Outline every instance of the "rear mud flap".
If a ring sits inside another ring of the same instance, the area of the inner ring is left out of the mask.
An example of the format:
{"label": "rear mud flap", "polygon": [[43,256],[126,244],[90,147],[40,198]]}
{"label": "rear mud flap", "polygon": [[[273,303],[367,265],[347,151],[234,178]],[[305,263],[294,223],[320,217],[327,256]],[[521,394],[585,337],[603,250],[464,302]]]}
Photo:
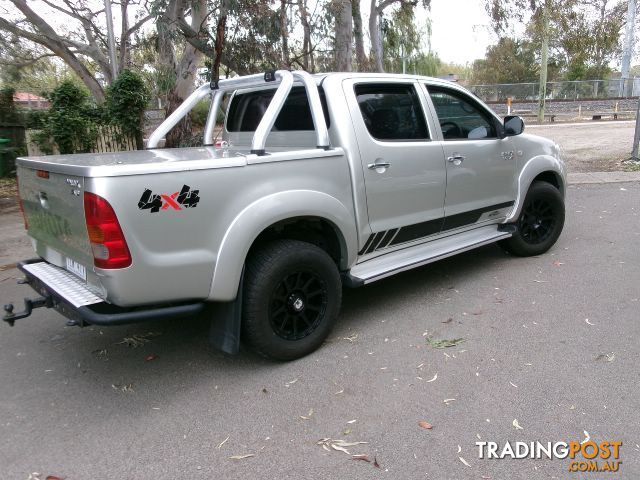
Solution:
{"label": "rear mud flap", "polygon": [[230,302],[219,302],[208,305],[207,310],[211,319],[211,323],[209,337],[209,341],[212,346],[226,353],[234,355],[239,353],[241,329],[242,303],[242,297],[244,274],[243,269],[236,299]]}

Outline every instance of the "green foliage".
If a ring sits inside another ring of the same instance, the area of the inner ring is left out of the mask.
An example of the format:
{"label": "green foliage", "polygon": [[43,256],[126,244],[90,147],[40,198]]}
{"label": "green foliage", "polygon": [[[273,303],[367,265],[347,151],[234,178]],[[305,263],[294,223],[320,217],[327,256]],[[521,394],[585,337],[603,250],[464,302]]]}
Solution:
{"label": "green foliage", "polygon": [[536,82],[538,75],[538,70],[536,64],[535,46],[528,42],[504,37],[499,39],[498,43],[487,48],[485,59],[477,60],[473,63],[472,78],[472,83],[484,85],[493,84]]}
{"label": "green foliage", "polygon": [[72,81],[65,81],[52,91],[49,97],[51,105],[43,133],[54,140],[58,146],[61,154],[88,152],[93,148],[97,135],[97,121],[100,116],[100,112],[90,101],[89,93]]}
{"label": "green foliage", "polygon": [[191,121],[193,126],[202,128],[205,125],[209,110],[210,104],[209,100],[202,100],[197,103],[195,107],[191,110],[190,115]]}
{"label": "green foliage", "polygon": [[16,90],[11,87],[8,87],[0,89],[0,123],[13,123],[17,121],[18,115],[13,98]]}
{"label": "green foliage", "polygon": [[107,88],[105,107],[109,122],[120,127],[123,134],[133,136],[136,140],[138,149],[143,149],[143,143],[142,134],[143,126],[144,112],[150,100],[150,93],[142,77],[136,73],[129,70],[123,70],[119,75],[114,83]]}

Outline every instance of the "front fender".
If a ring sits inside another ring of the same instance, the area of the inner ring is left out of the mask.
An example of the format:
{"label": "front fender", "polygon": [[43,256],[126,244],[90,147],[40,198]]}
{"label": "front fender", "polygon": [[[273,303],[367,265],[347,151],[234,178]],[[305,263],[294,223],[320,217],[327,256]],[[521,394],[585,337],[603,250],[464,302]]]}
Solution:
{"label": "front fender", "polygon": [[550,155],[540,155],[530,159],[523,167],[518,178],[518,191],[516,201],[516,207],[504,222],[507,223],[515,221],[519,216],[523,207],[524,200],[529,188],[536,177],[541,174],[547,172],[552,172],[557,174],[560,178],[560,190],[563,198],[565,194],[566,184],[566,172],[564,164],[561,160]]}
{"label": "front fender", "polygon": [[357,249],[357,236],[354,215],[343,203],[331,196],[321,192],[305,190],[297,190],[276,193],[262,198],[252,203],[239,213],[226,232],[219,248],[208,300],[217,301],[230,301],[236,297],[241,276],[247,254],[255,239],[268,227],[280,221],[296,217],[317,217],[327,220],[335,226],[342,238],[344,253],[341,268],[345,269],[355,261]]}

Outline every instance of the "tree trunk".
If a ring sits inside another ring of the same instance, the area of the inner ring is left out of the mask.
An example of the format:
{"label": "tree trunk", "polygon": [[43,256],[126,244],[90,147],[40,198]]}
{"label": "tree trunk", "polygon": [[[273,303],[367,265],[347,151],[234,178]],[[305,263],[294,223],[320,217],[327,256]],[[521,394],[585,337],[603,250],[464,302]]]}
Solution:
{"label": "tree trunk", "polygon": [[287,0],[280,0],[281,5],[280,8],[280,23],[281,45],[281,64],[282,68],[286,69],[290,68],[289,54],[288,37],[288,30],[287,7]]}
{"label": "tree trunk", "polygon": [[371,42],[371,52],[373,59],[373,70],[379,72],[384,72],[383,59],[383,52],[381,30],[379,22],[379,13],[377,5],[377,0],[371,0],[369,22],[369,27]]}
{"label": "tree trunk", "polygon": [[[177,21],[183,13],[185,6],[181,0],[171,0],[165,12],[158,20],[158,48],[160,62],[175,74],[175,84],[167,96],[167,104],[165,108],[166,116],[170,115],[194,90],[197,67],[204,54],[190,43],[185,44],[183,52],[179,60],[175,57],[174,46],[174,36],[177,29]],[[165,146],[169,148],[178,146],[191,135],[191,122],[188,114],[167,134]],[[198,33],[207,28],[206,21],[207,17],[206,0],[195,0],[190,2],[191,18],[190,27]]]}
{"label": "tree trunk", "polygon": [[358,71],[368,71],[367,59],[364,47],[363,30],[360,6],[360,0],[352,0],[353,31],[355,40],[355,46],[357,67]]}
{"label": "tree trunk", "polygon": [[309,21],[307,8],[306,4],[306,0],[298,0],[298,6],[301,23],[303,27],[303,55],[302,64],[305,71],[314,72],[313,55],[311,40],[311,29]]}
{"label": "tree trunk", "polygon": [[335,34],[335,62],[337,71],[352,71],[352,44],[353,38],[352,15],[352,8],[350,0],[334,0],[334,8],[336,13]]}

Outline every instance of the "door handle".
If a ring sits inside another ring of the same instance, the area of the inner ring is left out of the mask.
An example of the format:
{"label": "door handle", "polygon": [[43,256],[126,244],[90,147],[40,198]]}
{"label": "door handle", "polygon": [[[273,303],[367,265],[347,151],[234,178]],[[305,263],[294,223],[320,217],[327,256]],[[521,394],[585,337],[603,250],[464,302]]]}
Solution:
{"label": "door handle", "polygon": [[391,163],[387,162],[380,162],[376,163],[372,163],[368,164],[368,169],[373,170],[380,168],[389,168],[391,165]]}
{"label": "door handle", "polygon": [[448,162],[453,164],[457,166],[461,164],[465,159],[466,158],[462,155],[458,154],[452,154],[454,155],[447,157]]}

